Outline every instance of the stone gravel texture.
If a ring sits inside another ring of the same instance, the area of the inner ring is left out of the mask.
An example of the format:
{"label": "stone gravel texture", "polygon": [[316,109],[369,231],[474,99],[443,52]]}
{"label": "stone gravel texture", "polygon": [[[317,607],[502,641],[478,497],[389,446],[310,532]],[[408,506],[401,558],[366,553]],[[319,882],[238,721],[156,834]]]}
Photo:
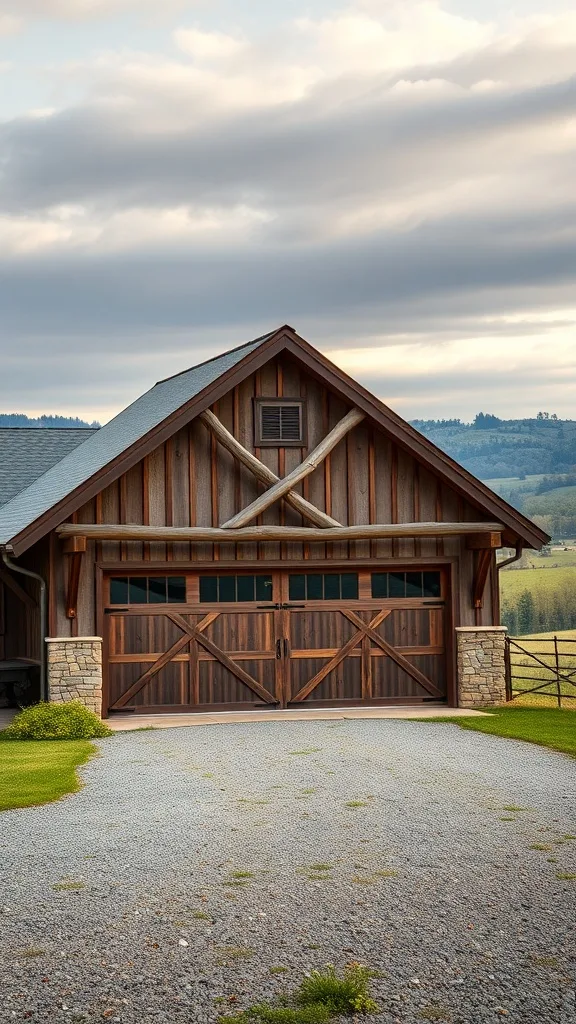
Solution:
{"label": "stone gravel texture", "polygon": [[538,747],[461,730],[455,725],[383,720],[247,723],[122,733],[99,743],[100,755],[83,768],[84,790],[53,805],[5,813],[0,819],[2,887],[0,893],[0,1021],[73,1022],[112,1021],[143,1024],[216,1022],[221,1014],[295,987],[304,973],[314,967],[360,960],[381,972],[372,985],[382,1011],[374,1020],[392,1024],[430,1020],[475,1024],[503,1019],[526,1024],[574,1024],[576,963],[576,760]]}

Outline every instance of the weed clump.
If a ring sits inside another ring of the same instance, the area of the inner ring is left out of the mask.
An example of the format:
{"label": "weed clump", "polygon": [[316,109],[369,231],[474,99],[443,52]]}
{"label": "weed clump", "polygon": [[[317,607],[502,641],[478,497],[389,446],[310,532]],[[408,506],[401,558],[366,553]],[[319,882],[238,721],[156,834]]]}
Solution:
{"label": "weed clump", "polygon": [[369,988],[372,973],[367,967],[357,964],[351,964],[340,975],[332,964],[321,970],[314,970],[303,980],[291,999],[253,1005],[237,1015],[222,1017],[219,1024],[252,1024],[256,1022],[263,1024],[324,1024],[338,1016],[377,1013],[379,1008],[370,995]]}

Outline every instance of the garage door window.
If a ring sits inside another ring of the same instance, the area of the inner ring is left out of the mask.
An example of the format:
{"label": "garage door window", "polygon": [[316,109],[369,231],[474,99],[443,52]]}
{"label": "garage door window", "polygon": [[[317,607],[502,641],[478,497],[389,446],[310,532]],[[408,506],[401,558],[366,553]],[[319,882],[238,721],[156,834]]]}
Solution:
{"label": "garage door window", "polygon": [[290,574],[289,579],[289,597],[290,601],[307,600],[343,600],[347,599],[354,600],[358,599],[358,574],[354,573],[344,574]]}
{"label": "garage door window", "polygon": [[424,571],[422,572],[397,572],[373,573],[371,578],[372,598],[439,598],[441,594],[441,581],[440,572],[432,571]]}
{"label": "garage door window", "polygon": [[243,575],[241,576],[201,576],[199,582],[199,590],[200,602],[207,603],[257,601],[272,601],[272,577],[268,575]]}
{"label": "garage door window", "polygon": [[186,603],[186,584],[185,577],[147,577],[116,577],[110,579],[110,604],[114,605],[137,604],[177,603]]}

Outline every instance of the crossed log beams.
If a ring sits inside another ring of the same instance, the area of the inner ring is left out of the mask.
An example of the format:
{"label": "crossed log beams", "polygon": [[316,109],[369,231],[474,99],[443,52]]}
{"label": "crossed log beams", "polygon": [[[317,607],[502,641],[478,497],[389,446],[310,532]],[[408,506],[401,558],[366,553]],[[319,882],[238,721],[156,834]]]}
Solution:
{"label": "crossed log beams", "polygon": [[293,487],[316,469],[345,435],[365,418],[365,414],[358,409],[352,409],[328,434],[307,457],[303,462],[284,478],[278,481],[265,492],[233,517],[223,524],[223,529],[231,529],[244,527],[264,511],[277,500],[292,491]]}
{"label": "crossed log beams", "polygon": [[[269,486],[276,484],[280,481],[279,477],[248,450],[230,433],[212,411],[206,410],[199,417],[214,434],[219,442],[236,458],[254,474],[257,479]],[[296,492],[290,489],[284,494],[284,498],[289,505],[316,526],[321,527],[336,527],[340,525],[338,521],[319,509]]]}

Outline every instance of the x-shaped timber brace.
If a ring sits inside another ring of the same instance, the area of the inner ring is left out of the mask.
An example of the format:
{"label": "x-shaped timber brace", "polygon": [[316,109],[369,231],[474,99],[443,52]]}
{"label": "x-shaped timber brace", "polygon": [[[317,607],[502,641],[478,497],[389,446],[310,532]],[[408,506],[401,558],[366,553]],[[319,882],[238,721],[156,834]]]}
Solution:
{"label": "x-shaped timber brace", "polygon": [[[472,599],[475,607],[480,608],[492,557],[492,551],[502,545],[502,524],[486,522],[454,523],[445,522],[378,524],[344,526],[295,491],[294,487],[320,465],[345,435],[365,418],[365,413],[353,407],[302,462],[282,480],[238,441],[209,409],[201,413],[200,418],[221,444],[261,482],[269,488],[238,513],[218,527],[155,527],[125,524],[87,524],[63,523],[56,531],[67,542],[64,550],[71,553],[67,603],[68,617],[75,617],[82,551],[86,550],[86,539],[204,542],[303,541],[340,541],[402,537],[434,537],[467,535],[467,546],[476,552]],[[255,526],[248,525],[276,501],[282,498],[311,523],[313,527]]]}

